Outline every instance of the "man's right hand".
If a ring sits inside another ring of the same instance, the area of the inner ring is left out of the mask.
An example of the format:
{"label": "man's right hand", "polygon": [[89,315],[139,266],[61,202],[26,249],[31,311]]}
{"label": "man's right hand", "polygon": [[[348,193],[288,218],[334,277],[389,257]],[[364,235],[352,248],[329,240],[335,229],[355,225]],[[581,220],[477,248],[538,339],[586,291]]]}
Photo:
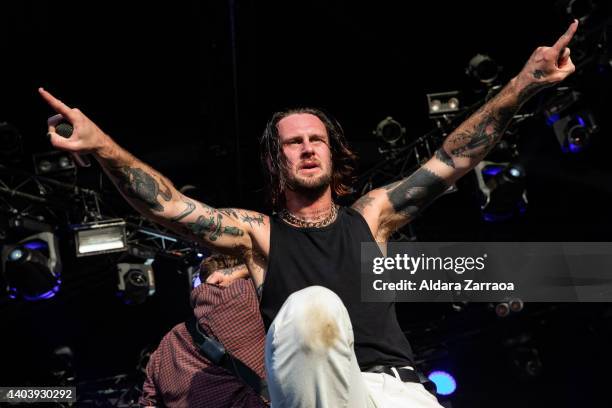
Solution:
{"label": "man's right hand", "polygon": [[[78,109],[71,108],[42,88],[39,88],[39,92],[42,98],[58,113],[48,119],[48,132],[52,145],[58,149],[76,153],[97,153],[109,146],[110,137],[103,132],[100,128]],[[67,121],[72,125],[73,129],[72,135],[68,138],[60,136],[56,131],[56,127],[59,123]]]}

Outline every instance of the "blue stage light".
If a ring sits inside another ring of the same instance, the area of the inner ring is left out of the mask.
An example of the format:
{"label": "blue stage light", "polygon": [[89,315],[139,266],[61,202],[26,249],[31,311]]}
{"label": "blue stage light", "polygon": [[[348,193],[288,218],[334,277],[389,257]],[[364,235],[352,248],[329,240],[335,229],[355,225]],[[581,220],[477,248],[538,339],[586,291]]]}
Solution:
{"label": "blue stage light", "polygon": [[428,376],[429,380],[436,384],[437,394],[445,396],[451,395],[456,390],[457,386],[455,379],[452,375],[444,371],[432,371]]}

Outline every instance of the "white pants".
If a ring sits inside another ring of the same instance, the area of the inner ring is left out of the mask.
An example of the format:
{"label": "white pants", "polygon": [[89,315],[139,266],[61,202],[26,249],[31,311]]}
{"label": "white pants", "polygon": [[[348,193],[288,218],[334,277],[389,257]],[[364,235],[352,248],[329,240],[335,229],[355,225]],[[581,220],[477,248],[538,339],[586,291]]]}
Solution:
{"label": "white pants", "polygon": [[273,408],[384,408],[407,407],[422,408],[441,407],[435,398],[419,383],[405,383],[391,375],[374,373],[362,373],[359,368],[354,350],[354,336],[348,312],[338,296],[328,289],[318,286],[311,286],[292,294],[283,305],[272,324],[266,337],[265,360],[269,389]]}

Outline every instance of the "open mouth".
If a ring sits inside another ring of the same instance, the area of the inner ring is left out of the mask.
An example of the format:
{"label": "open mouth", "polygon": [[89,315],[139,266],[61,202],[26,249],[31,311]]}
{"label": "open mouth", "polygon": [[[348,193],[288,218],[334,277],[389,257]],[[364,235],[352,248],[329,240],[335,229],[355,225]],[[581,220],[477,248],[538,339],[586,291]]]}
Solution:
{"label": "open mouth", "polygon": [[305,163],[301,165],[300,169],[311,170],[309,169],[314,169],[319,167],[317,163],[313,162],[309,162],[311,163]]}

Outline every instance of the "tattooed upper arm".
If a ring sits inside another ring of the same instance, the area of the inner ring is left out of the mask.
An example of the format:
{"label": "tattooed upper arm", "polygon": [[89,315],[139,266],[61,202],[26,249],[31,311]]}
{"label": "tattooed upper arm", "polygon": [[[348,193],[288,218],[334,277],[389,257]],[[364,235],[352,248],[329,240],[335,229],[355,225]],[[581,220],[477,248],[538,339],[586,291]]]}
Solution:
{"label": "tattooed upper arm", "polygon": [[432,169],[426,166],[422,166],[410,176],[385,188],[389,205],[388,210],[383,218],[381,223],[391,233],[402,226],[411,221],[422,211],[447,190],[449,186],[443,177],[438,174]]}
{"label": "tattooed upper arm", "polygon": [[393,232],[414,219],[417,215],[421,211],[449,188],[445,180],[426,165],[414,172],[411,176],[378,189],[372,190],[354,203],[352,207],[363,215],[377,241],[386,241]]}
{"label": "tattooed upper arm", "polygon": [[241,254],[246,248],[252,248],[252,238],[270,222],[267,216],[253,211],[227,208],[217,209],[193,200],[182,195],[181,200],[184,204],[181,210],[175,210],[178,214],[170,219],[173,225],[168,226],[189,237],[199,241],[210,247],[223,252],[234,252]]}

